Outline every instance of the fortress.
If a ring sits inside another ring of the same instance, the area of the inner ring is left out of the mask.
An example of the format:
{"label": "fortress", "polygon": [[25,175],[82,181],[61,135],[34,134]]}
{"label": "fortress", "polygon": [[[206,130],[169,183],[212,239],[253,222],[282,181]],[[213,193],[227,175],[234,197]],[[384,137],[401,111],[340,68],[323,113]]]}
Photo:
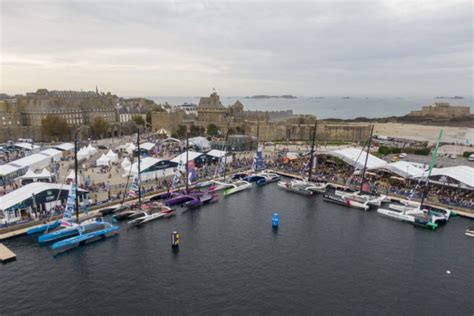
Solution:
{"label": "fortress", "polygon": [[444,119],[463,118],[468,117],[471,115],[469,106],[452,106],[448,103],[437,102],[433,104],[435,105],[423,106],[421,110],[415,111],[411,111],[408,115],[409,117],[418,118],[427,118]]}

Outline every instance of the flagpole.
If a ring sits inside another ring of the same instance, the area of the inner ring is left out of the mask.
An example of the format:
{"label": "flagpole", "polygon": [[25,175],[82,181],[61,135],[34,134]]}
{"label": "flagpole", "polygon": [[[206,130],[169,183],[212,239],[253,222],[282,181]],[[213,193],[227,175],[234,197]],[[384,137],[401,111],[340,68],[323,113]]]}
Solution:
{"label": "flagpole", "polygon": [[[74,164],[75,176],[74,174],[75,180],[74,178],[75,186],[75,207],[76,217],[76,221],[79,225],[79,210],[78,191],[78,174],[77,176],[78,171],[78,167],[77,150],[77,135],[78,131],[76,129],[75,133],[74,144]],[[72,186],[71,189],[72,191]]]}
{"label": "flagpole", "polygon": [[137,164],[138,170],[138,192],[139,196],[138,201],[139,199],[139,205],[141,205],[141,176],[140,171],[141,173],[140,162],[140,158],[141,154],[140,149],[140,131],[138,126],[137,135],[137,140],[138,162],[138,166]]}
{"label": "flagpole", "polygon": [[189,175],[188,162],[189,144],[188,133],[188,129],[186,126],[186,164],[185,168],[186,172],[185,181],[185,186],[186,194],[188,193],[189,181],[188,179]]}

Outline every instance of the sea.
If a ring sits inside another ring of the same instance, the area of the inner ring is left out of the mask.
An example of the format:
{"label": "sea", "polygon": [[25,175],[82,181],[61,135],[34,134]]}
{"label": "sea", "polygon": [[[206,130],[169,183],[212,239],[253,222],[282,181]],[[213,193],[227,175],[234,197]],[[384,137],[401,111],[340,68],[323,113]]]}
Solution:
{"label": "sea", "polygon": [[[420,110],[422,106],[430,105],[436,102],[446,102],[452,105],[458,105],[469,106],[471,109],[471,113],[474,113],[474,104],[472,95],[463,99],[442,99],[431,97],[353,97],[350,96],[342,97],[329,96],[327,97],[299,97],[291,99],[278,98],[258,99],[251,98],[244,96],[221,96],[221,102],[225,105],[230,105],[234,103],[238,100],[244,105],[245,110],[277,111],[286,110],[293,110],[293,114],[311,114],[316,116],[321,119],[335,118],[344,119],[352,119],[357,117],[378,118],[393,116],[403,116],[414,110]],[[169,97],[162,96],[158,97],[148,97],[158,104],[180,105],[187,103],[198,104],[200,97]]]}
{"label": "sea", "polygon": [[[464,230],[474,221],[459,217],[452,218],[449,223],[435,231],[416,227],[384,217],[373,210],[366,212],[324,202],[320,196],[306,197],[283,191],[275,183],[234,194],[206,207],[182,213],[184,209],[177,207],[178,216],[149,223],[140,228],[128,228],[125,223],[120,223],[120,235],[79,248],[55,257],[48,247],[39,247],[32,237],[22,237],[3,242],[17,255],[17,260],[0,266],[0,315],[39,315],[118,315],[183,314],[208,315],[282,314],[299,315],[305,314],[442,315],[472,315],[474,311],[473,291],[474,287],[474,239],[464,235]],[[171,248],[171,234],[174,230],[181,234],[181,244],[177,252]],[[276,212],[281,217],[278,230],[271,229],[272,215]]]}

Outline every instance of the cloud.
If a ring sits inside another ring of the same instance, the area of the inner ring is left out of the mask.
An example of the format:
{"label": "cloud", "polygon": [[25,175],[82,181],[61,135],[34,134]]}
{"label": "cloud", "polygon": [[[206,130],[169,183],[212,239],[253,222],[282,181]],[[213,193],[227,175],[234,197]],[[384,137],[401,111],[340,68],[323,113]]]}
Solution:
{"label": "cloud", "polygon": [[410,95],[472,94],[472,5],[470,1],[406,1],[389,0],[376,2],[356,1],[322,1],[314,2],[260,1],[256,2],[230,1],[101,2],[39,1],[1,3],[1,91],[17,93],[34,90],[39,87],[60,89],[89,88],[97,83],[118,94],[169,95],[203,95],[215,86],[224,94],[234,95],[291,93],[301,95],[323,94],[328,95]]}

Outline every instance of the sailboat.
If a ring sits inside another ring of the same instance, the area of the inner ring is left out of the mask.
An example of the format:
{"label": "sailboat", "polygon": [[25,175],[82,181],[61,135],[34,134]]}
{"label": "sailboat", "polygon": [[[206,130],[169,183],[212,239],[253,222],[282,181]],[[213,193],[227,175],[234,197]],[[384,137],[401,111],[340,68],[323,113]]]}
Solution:
{"label": "sailboat", "polygon": [[308,174],[308,178],[300,180],[296,179],[292,180],[288,182],[284,182],[280,181],[279,184],[280,187],[288,191],[304,195],[311,195],[314,193],[325,193],[328,183],[319,181],[315,182],[311,181],[312,179],[312,171],[317,160],[314,155],[315,142],[317,126],[317,120],[315,120],[315,124],[313,130],[311,151],[310,152],[310,160],[308,164],[309,169]]}
{"label": "sailboat", "polygon": [[436,161],[437,154],[442,135],[442,129],[440,129],[436,146],[433,152],[432,159],[428,171],[428,173],[426,177],[424,189],[421,202],[418,206],[412,206],[417,204],[408,203],[405,205],[390,204],[388,209],[383,208],[379,208],[377,212],[388,217],[402,221],[413,223],[415,225],[435,229],[441,224],[448,221],[451,213],[450,210],[437,210],[429,207],[424,204],[429,188],[429,178]]}
{"label": "sailboat", "polygon": [[[118,233],[118,227],[106,222],[100,217],[87,220],[83,222],[79,222],[79,208],[78,191],[77,172],[78,168],[77,149],[77,131],[75,137],[74,149],[75,155],[75,178],[68,196],[65,213],[61,225],[64,229],[40,236],[38,240],[40,242],[46,242],[57,241],[52,244],[51,248],[57,252],[65,251],[75,247],[114,235]],[[72,215],[73,210],[75,210],[76,216],[76,222],[73,222]],[[64,240],[56,241],[60,239]]]}

